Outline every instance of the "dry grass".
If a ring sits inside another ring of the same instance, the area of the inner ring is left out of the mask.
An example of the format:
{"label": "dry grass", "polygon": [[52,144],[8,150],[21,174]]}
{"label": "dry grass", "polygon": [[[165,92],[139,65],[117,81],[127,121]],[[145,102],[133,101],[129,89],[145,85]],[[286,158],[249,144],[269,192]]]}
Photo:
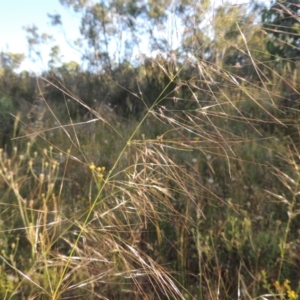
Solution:
{"label": "dry grass", "polygon": [[[297,109],[282,106],[280,82],[289,82],[292,87],[291,73],[279,73],[260,57],[262,49],[254,47],[261,38],[261,29],[254,26],[245,36],[247,28],[236,25],[237,43],[224,39],[223,43],[247,58],[245,66],[254,69],[255,81],[240,73],[238,68],[223,66],[197,58],[198,48],[192,57],[181,61],[157,58],[152,61],[158,72],[169,79],[151,106],[147,106],[143,94],[130,93],[146,106],[140,120],[129,121],[102,107],[94,109],[72,94],[62,83],[44,78],[40,78],[64,94],[65,99],[70,99],[87,111],[86,118],[77,122],[71,118],[70,103],[66,100],[65,105],[69,118],[62,117],[56,107],[45,96],[43,100],[49,116],[49,127],[24,137],[36,136],[36,140],[21,151],[16,146],[10,154],[1,149],[0,158],[1,215],[3,220],[0,225],[1,255],[0,295],[5,299],[199,299],[295,299],[299,291],[298,277],[299,265],[298,251],[299,231],[297,224],[299,212],[299,168],[298,135],[288,139],[284,133],[285,128],[298,126],[298,118],[292,119],[288,112],[300,113]],[[294,281],[282,284],[284,278]]]}

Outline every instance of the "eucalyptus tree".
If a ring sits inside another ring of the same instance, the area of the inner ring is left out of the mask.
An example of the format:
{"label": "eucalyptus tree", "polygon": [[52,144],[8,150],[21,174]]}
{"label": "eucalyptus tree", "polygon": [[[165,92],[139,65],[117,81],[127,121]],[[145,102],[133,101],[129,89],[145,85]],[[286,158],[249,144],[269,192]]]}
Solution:
{"label": "eucalyptus tree", "polygon": [[262,17],[264,29],[267,32],[269,39],[267,43],[267,49],[274,59],[281,60],[282,62],[290,64],[295,68],[296,67],[295,63],[299,61],[300,53],[300,5],[298,0],[276,0],[269,8],[265,8],[263,11]]}

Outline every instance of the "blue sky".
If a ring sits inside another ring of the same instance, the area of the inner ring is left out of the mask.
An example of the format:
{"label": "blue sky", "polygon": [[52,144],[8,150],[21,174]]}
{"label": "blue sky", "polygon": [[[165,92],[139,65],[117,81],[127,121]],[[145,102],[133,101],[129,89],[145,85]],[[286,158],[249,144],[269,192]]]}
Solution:
{"label": "blue sky", "polygon": [[6,52],[21,53],[28,55],[28,48],[26,38],[26,33],[24,29],[22,29],[23,26],[35,24],[39,29],[39,33],[47,33],[54,36],[56,40],[55,43],[41,49],[43,53],[44,61],[37,61],[33,63],[28,60],[22,66],[22,68],[33,72],[39,72],[47,68],[48,57],[46,55],[54,44],[58,44],[60,47],[64,56],[64,61],[79,60],[80,58],[80,54],[66,44],[66,39],[60,27],[55,28],[50,24],[50,20],[47,16],[47,13],[59,13],[62,17],[63,26],[68,40],[73,41],[79,37],[80,16],[70,10],[63,7],[58,0],[0,0],[0,51]]}
{"label": "blue sky", "polygon": [[[59,45],[63,56],[63,61],[67,62],[73,60],[80,62],[80,53],[68,45],[66,39],[71,43],[79,37],[80,18],[80,14],[77,14],[71,10],[63,7],[58,0],[0,0],[0,51],[18,53],[23,53],[28,56],[28,48],[26,38],[26,31],[21,27],[35,24],[39,29],[39,33],[47,33],[54,36],[55,42],[39,49],[43,56],[43,61],[39,60],[33,63],[28,59],[23,63],[21,68],[33,72],[38,73],[47,69],[47,65],[49,58],[48,54],[54,45]],[[53,14],[57,13],[61,15],[63,24],[64,33],[61,27],[55,27],[51,26],[47,13]],[[234,4],[239,3],[246,3],[253,0],[227,0]],[[225,0],[211,0],[214,5],[223,3]],[[147,44],[144,43],[143,47],[146,47],[143,51],[147,53]],[[264,2],[271,2],[268,0],[264,0]],[[168,39],[173,38],[171,35]]]}
{"label": "blue sky", "polygon": [[[64,56],[63,60],[67,62],[73,60],[80,62],[81,54],[67,44],[66,39],[71,43],[75,40],[80,37],[79,31],[80,23],[80,14],[77,14],[70,9],[65,8],[60,4],[58,0],[0,0],[0,51],[6,52],[23,53],[28,57],[28,47],[26,39],[26,33],[23,27],[34,24],[38,27],[40,33],[46,33],[54,36],[56,41],[48,46],[44,46],[39,49],[43,57],[43,61],[39,60],[33,62],[28,59],[22,65],[20,69],[38,73],[47,69],[49,57],[48,55],[52,46],[59,45]],[[62,16],[63,27],[55,27],[51,26],[50,20],[47,16],[47,13],[53,14],[57,13]],[[145,43],[142,47],[144,52],[149,52]]]}

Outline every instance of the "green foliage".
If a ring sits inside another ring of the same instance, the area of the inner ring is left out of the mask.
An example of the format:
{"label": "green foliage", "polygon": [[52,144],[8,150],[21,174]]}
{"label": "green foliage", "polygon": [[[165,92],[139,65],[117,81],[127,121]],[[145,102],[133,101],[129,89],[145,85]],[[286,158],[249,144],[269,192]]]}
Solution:
{"label": "green foliage", "polygon": [[0,138],[2,147],[8,143],[9,141],[9,136],[13,134],[13,119],[11,115],[14,111],[13,102],[11,98],[5,96],[0,94]]}
{"label": "green foliage", "polygon": [[[25,54],[6,52],[1,52],[0,57],[1,55],[0,61],[1,59],[0,66],[0,72],[2,73],[3,71],[3,69],[8,69],[13,70],[18,69],[25,58]],[[4,74],[0,74],[2,75]]]}
{"label": "green foliage", "polygon": [[295,62],[300,53],[299,46],[300,37],[299,33],[300,23],[298,18],[299,16],[299,5],[297,0],[292,0],[284,1],[278,0],[269,8],[264,10],[262,15],[262,19],[264,23],[264,28],[268,33],[270,37],[267,43],[267,49],[274,58],[278,57],[283,58],[285,62]]}

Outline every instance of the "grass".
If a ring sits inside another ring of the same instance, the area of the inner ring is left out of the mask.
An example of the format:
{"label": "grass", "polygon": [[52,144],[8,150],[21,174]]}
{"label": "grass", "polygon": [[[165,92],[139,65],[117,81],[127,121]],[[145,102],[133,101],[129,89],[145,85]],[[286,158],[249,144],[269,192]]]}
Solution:
{"label": "grass", "polygon": [[[39,78],[61,93],[66,100],[64,104],[49,101],[45,95],[43,99],[47,112],[37,120],[45,120],[44,128],[38,128],[21,113],[15,118],[13,146],[0,151],[0,247],[0,295],[2,299],[206,299],[297,299],[300,292],[299,277],[299,156],[298,107],[284,107],[282,99],[286,81],[292,86],[291,74],[272,70],[269,63],[259,59],[259,51],[254,48],[257,31],[246,40],[241,28],[237,26],[239,45],[230,45],[241,53],[248,53],[249,64],[256,72],[255,79],[242,79],[239,70],[226,66],[219,70],[217,66],[200,60],[170,61],[159,58],[152,60],[153,68],[166,83],[159,91],[147,87],[151,95],[157,92],[151,105],[143,95],[128,91],[145,107],[138,119],[122,117],[103,105],[93,107],[75,96],[60,82]],[[74,118],[72,112],[83,107],[87,113],[85,118]],[[16,129],[19,125],[24,129],[18,137]],[[133,106],[128,97],[128,107]]]}
{"label": "grass", "polygon": [[[1,149],[1,186],[2,222],[1,226],[2,258],[1,295],[3,299],[17,299],[29,297],[36,299],[62,299],[66,297],[96,299],[154,299],[158,298],[181,299],[230,299],[237,296],[253,299],[266,291],[279,299],[296,299],[299,287],[289,281],[281,285],[282,278],[297,278],[297,203],[299,172],[296,160],[299,156],[297,148],[291,140],[279,144],[275,138],[258,137],[254,125],[247,136],[236,136],[245,128],[249,128],[249,119],[237,120],[234,112],[224,118],[215,107],[209,112],[167,110],[158,106],[157,110],[153,107],[139,124],[124,120],[116,127],[98,122],[87,122],[82,125],[60,126],[55,135],[46,137],[47,131],[32,144],[28,142],[22,151],[15,146],[10,154]],[[147,124],[147,117],[151,121],[154,135]],[[93,132],[92,141],[87,136],[87,132]],[[102,116],[95,115],[97,120],[103,120]],[[163,133],[155,138],[157,132]]]}

